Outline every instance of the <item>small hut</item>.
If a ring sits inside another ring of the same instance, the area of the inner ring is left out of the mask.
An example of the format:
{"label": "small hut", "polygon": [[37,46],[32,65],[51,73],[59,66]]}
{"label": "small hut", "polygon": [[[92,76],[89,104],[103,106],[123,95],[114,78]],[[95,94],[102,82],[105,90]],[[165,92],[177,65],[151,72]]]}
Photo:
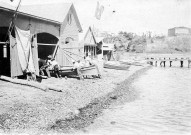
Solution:
{"label": "small hut", "polygon": [[96,38],[98,42],[97,45],[97,49],[98,59],[103,59],[107,61],[111,61],[109,60],[114,59],[113,54],[114,48],[114,44],[112,43],[106,43],[104,42],[104,38],[102,37],[98,37]]}
{"label": "small hut", "polygon": [[97,45],[95,37],[91,27],[89,27],[86,34],[84,38],[84,52],[86,57],[88,54],[91,54],[91,57],[94,58],[97,56],[97,52],[96,54],[97,50],[96,49]]}

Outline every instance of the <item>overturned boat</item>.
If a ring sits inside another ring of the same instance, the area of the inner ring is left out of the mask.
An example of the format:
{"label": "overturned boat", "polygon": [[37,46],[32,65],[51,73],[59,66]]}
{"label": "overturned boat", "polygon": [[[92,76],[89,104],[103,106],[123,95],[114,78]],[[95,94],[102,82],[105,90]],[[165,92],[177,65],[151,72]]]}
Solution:
{"label": "overturned boat", "polygon": [[108,61],[104,63],[104,68],[112,69],[119,70],[128,70],[130,66],[130,65],[121,64],[120,62],[114,61]]}

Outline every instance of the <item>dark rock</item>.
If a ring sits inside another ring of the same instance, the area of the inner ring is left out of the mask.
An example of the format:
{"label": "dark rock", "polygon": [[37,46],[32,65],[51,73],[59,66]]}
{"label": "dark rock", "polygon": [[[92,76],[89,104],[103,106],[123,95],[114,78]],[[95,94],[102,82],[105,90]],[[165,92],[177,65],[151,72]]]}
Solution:
{"label": "dark rock", "polygon": [[117,124],[115,123],[117,122],[114,121],[110,122],[112,125]]}
{"label": "dark rock", "polygon": [[109,98],[116,100],[117,98],[117,96],[113,96]]}

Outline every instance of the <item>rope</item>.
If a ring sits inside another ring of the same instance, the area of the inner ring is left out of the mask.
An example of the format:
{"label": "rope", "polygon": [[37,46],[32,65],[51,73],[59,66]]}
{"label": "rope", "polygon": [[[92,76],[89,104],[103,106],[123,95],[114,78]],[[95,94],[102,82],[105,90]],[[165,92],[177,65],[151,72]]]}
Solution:
{"label": "rope", "polygon": [[66,53],[65,54],[71,58],[76,61],[73,57]]}
{"label": "rope", "polygon": [[73,53],[62,48],[61,47],[62,50],[67,52],[71,54],[73,54],[82,58],[84,57],[77,54]]}
{"label": "rope", "polygon": [[18,5],[15,11],[9,26],[5,39],[6,40],[9,34],[9,31],[11,33],[14,27],[14,23],[13,20],[14,22],[17,18],[18,13],[17,12],[20,6],[21,2],[21,0],[20,0]]}

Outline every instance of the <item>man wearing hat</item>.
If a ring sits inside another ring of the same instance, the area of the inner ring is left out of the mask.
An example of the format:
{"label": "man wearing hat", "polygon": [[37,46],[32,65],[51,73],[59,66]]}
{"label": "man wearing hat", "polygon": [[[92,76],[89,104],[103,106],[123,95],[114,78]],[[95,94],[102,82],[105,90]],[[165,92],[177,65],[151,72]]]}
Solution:
{"label": "man wearing hat", "polygon": [[52,57],[54,56],[50,55],[49,54],[48,59],[49,70],[54,70],[55,75],[56,73],[57,78],[61,78],[60,71],[59,70],[60,68],[56,60],[54,60],[56,59]]}
{"label": "man wearing hat", "polygon": [[81,80],[83,78],[80,70],[82,67],[81,63],[80,65],[80,60],[77,61],[73,60],[72,59],[73,66],[73,70],[76,70],[77,74],[80,78]]}
{"label": "man wearing hat", "polygon": [[44,76],[44,72],[46,72],[47,76],[50,78],[51,77],[50,74],[48,66],[49,65],[45,62],[47,61],[39,58],[38,60],[39,64],[39,66],[40,74]]}

